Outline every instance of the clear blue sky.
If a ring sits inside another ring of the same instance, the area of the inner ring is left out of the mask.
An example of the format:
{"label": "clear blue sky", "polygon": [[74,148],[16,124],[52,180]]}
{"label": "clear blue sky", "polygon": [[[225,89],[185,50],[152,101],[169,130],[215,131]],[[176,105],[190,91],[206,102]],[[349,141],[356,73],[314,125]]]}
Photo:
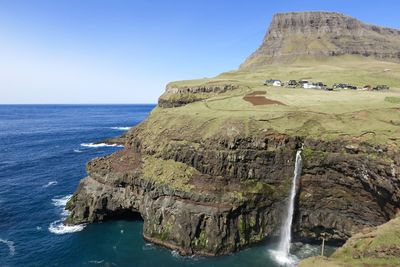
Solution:
{"label": "clear blue sky", "polygon": [[400,29],[399,11],[400,4],[398,0],[363,1],[359,0],[290,0],[286,1],[248,0],[161,0],[157,1],[147,0],[50,0],[46,1],[36,0],[0,0],[0,103],[155,103],[169,81],[213,76],[221,72],[234,69],[259,45],[274,13],[278,12],[319,10],[341,12],[366,22]]}

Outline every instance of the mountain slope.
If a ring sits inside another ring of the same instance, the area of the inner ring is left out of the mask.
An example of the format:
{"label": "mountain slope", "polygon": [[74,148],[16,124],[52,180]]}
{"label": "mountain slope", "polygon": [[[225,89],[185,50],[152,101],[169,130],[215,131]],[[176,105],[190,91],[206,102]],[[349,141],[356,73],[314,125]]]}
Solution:
{"label": "mountain slope", "polygon": [[261,46],[241,65],[241,68],[258,68],[273,63],[291,62],[296,59],[307,56],[316,57],[346,55],[360,55],[385,60],[400,61],[400,31],[398,30],[365,24],[353,18],[338,13],[320,12],[303,12],[301,13],[284,13],[275,15]]}

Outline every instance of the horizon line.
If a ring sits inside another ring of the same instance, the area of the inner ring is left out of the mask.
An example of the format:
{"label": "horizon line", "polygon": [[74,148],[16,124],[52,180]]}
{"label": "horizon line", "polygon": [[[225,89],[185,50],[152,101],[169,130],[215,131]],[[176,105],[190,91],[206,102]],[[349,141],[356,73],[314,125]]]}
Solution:
{"label": "horizon line", "polygon": [[0,106],[13,105],[157,105],[157,103],[0,103]]}

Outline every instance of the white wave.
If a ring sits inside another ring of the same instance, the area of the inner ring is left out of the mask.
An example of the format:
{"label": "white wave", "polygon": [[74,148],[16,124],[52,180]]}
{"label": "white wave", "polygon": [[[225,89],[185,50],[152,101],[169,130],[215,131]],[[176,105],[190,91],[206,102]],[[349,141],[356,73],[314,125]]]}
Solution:
{"label": "white wave", "polygon": [[179,253],[178,251],[174,250],[172,250],[171,253],[172,256],[176,258],[181,258],[182,257]]}
{"label": "white wave", "polygon": [[14,242],[12,241],[7,240],[3,239],[0,238],[0,243],[3,243],[8,246],[9,250],[9,254],[10,256],[14,256],[15,254],[15,249]]}
{"label": "white wave", "polygon": [[64,208],[67,202],[71,199],[72,195],[72,194],[59,198],[53,198],[52,201],[53,205],[57,207],[62,207]]}
{"label": "white wave", "polygon": [[84,151],[82,151],[78,149],[76,149],[72,150],[76,153],[82,153]]}
{"label": "white wave", "polygon": [[57,207],[61,208],[61,215],[65,218],[69,215],[69,211],[65,209],[65,207],[68,201],[71,199],[72,195],[66,195],[66,196],[59,198],[53,198],[52,201],[53,205]]}
{"label": "white wave", "polygon": [[196,261],[201,259],[201,257],[196,255],[187,256],[183,256],[176,250],[172,250],[171,253],[172,257],[177,258],[181,260],[188,260],[192,261],[194,260]]}
{"label": "white wave", "polygon": [[130,129],[132,127],[111,127],[111,129],[115,130],[126,131]]}
{"label": "white wave", "polygon": [[84,147],[94,148],[105,147],[124,147],[123,145],[115,144],[98,143],[82,143],[81,146]]}
{"label": "white wave", "polygon": [[57,181],[51,181],[49,182],[45,185],[42,186],[43,188],[47,188],[53,185],[56,185],[57,183]]}
{"label": "white wave", "polygon": [[83,230],[86,225],[83,224],[79,225],[65,225],[63,222],[69,214],[69,211],[65,209],[66,203],[71,199],[72,195],[66,195],[66,196],[59,198],[53,198],[52,201],[53,205],[57,207],[61,208],[61,219],[53,222],[49,225],[48,229],[51,233],[58,234],[64,234],[76,232]]}
{"label": "white wave", "polygon": [[39,231],[43,230],[42,229],[42,227],[38,226],[36,226],[36,230]]}
{"label": "white wave", "polygon": [[78,232],[84,229],[85,225],[82,224],[78,225],[66,225],[61,221],[63,220],[59,220],[52,222],[49,226],[48,230],[52,233],[62,235],[60,234],[64,234]]}

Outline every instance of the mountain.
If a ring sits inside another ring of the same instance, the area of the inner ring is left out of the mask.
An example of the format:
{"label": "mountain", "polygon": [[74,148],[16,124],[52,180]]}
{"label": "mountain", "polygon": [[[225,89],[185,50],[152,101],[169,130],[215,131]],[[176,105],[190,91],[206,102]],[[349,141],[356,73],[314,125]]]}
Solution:
{"label": "mountain", "polygon": [[[295,238],[318,240],[324,234],[329,241],[344,242],[358,231],[385,223],[394,217],[400,204],[400,66],[394,53],[384,53],[383,48],[395,49],[398,31],[365,25],[358,21],[339,14],[306,12],[276,15],[262,45],[238,70],[222,73],[216,77],[169,83],[149,117],[116,141],[124,143],[124,149],[108,156],[94,159],[87,164],[87,177],[83,179],[67,206],[71,213],[66,223],[73,224],[97,222],[130,214],[140,215],[144,221],[143,235],[146,240],[178,251],[182,254],[222,255],[234,252],[271,237],[279,235],[291,185],[297,150],[302,149],[303,164],[296,200],[292,231]],[[383,91],[340,90],[333,91],[263,86],[265,79],[297,80],[305,79],[327,83],[349,83],[357,86],[385,84],[391,89]],[[367,56],[363,51],[377,51],[373,56]],[[309,40],[315,40],[315,45],[309,45]],[[335,40],[334,46],[329,40]],[[357,49],[351,43],[357,43]]]}
{"label": "mountain", "polygon": [[395,29],[386,28],[378,26],[365,24],[354,18],[339,13],[323,12],[303,12],[301,13],[283,13],[274,15],[270,26],[261,45],[241,66],[241,68],[256,68],[273,63],[277,63],[290,62],[298,58],[305,57],[318,57],[348,55],[361,55],[367,57],[372,57],[383,60],[400,61],[400,31]]}

